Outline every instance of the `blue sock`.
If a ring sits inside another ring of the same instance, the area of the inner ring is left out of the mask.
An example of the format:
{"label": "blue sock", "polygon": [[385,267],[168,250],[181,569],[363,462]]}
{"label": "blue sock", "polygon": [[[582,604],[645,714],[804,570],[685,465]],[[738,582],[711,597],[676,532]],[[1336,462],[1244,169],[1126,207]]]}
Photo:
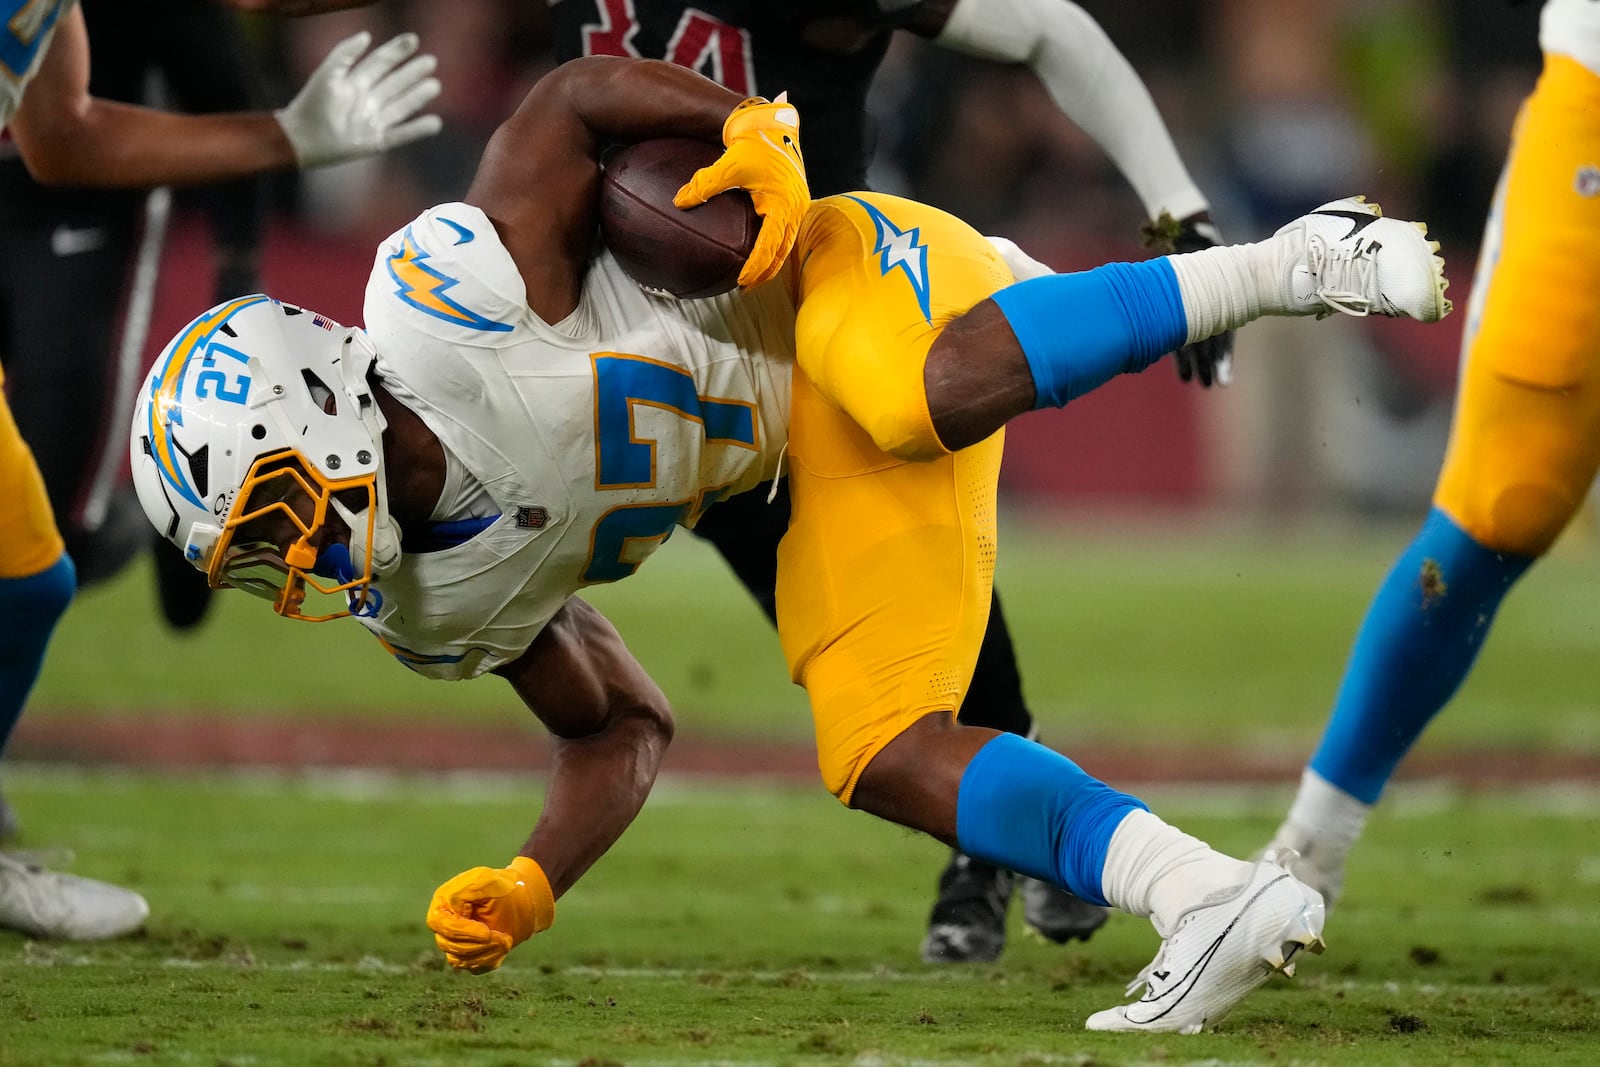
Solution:
{"label": "blue sock", "polygon": [[70,557],[64,553],[53,565],[41,572],[24,578],[0,579],[0,618],[6,619],[10,636],[0,644],[0,753],[4,749],[40,669],[50,637],[57,622],[70,603],[76,587],[75,569]]}
{"label": "blue sock", "polygon": [[1501,555],[1478,544],[1436,508],[1379,589],[1358,634],[1328,727],[1309,766],[1326,780],[1364,802],[1375,803],[1396,767],[1434,715],[1447,703],[1470,671],[1504,595],[1534,558]]}
{"label": "blue sock", "polygon": [[1141,800],[1115,790],[1084,772],[1074,762],[1046,747],[1012,734],[1002,734],[978,750],[965,770],[958,793],[957,836],[961,851],[984,861],[1066,887],[1083,900],[1103,905],[1102,877],[1106,853],[1112,834],[1130,810],[1148,810]]}
{"label": "blue sock", "polygon": [[993,297],[1015,334],[1031,369],[1036,387],[1035,408],[1058,407],[1097,388],[1118,374],[1142,371],[1161,356],[1182,346],[1187,340],[1188,325],[1175,272],[1167,258],[1132,263],[1112,263],[1084,272],[1045,276],[1017,283],[998,291]]}

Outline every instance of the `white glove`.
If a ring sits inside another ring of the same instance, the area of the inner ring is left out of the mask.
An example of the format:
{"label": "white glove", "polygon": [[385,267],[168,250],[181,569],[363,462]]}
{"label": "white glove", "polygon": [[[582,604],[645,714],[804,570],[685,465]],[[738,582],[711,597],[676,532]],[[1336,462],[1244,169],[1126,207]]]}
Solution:
{"label": "white glove", "polygon": [[406,61],[418,48],[418,36],[402,32],[357,62],[370,43],[371,35],[364,30],[336,44],[289,105],[274,113],[302,167],[320,166],[368,156],[436,134],[443,126],[439,115],[414,116],[440,93],[441,85],[432,75],[437,63],[432,55],[424,54]]}

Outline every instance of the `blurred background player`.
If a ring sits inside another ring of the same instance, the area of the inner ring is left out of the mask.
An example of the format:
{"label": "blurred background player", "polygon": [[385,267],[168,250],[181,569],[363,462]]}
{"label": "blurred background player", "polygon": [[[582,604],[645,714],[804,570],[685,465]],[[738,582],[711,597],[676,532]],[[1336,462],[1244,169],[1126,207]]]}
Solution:
{"label": "blurred background player", "polygon": [[[362,33],[339,44],[291,102],[279,112],[240,112],[211,116],[185,116],[94,98],[90,93],[89,45],[83,15],[73,0],[0,0],[7,30],[0,37],[0,114],[32,176],[46,183],[135,188],[233,180],[279,168],[317,166],[357,158],[438,132],[439,118],[417,114],[439,93],[431,56],[413,56],[418,40],[405,34],[366,54],[370,36]],[[74,566],[55,523],[43,479],[7,403],[0,399],[0,498],[8,502],[0,517],[0,611],[15,622],[0,661],[0,751],[9,738],[41,665],[50,635],[71,599],[75,585]],[[117,936],[137,928],[149,911],[140,895],[108,884],[52,871],[27,857],[0,853],[0,926],[38,937],[89,939]],[[81,369],[80,353],[48,337],[54,358]],[[15,830],[16,816],[0,800],[0,831]],[[91,373],[98,373],[100,344],[89,350]]]}
{"label": "blurred background player", "polygon": [[[182,630],[199,623],[212,593],[163,538],[152,538],[121,468],[120,425],[144,366],[145,345],[174,196],[170,189],[51,187],[34,180],[11,142],[0,143],[0,356],[17,425],[34,454],[81,589],[112,576],[148,544],[154,544],[159,601],[168,624]],[[93,57],[89,91],[96,99],[151,105],[166,102],[186,113],[216,113],[259,109],[259,73],[236,16],[208,0],[80,0]],[[205,207],[215,250],[215,291],[219,297],[255,291],[265,217],[265,180],[258,176],[178,192]]]}
{"label": "blurred background player", "polygon": [[[869,188],[868,167],[878,135],[866,106],[869,87],[897,30],[910,31],[940,46],[999,63],[1029,65],[1063,112],[1097,141],[1133,186],[1151,220],[1148,236],[1168,249],[1191,251],[1216,243],[1207,200],[1190,177],[1144,84],[1097,23],[1082,8],[1065,0],[854,0],[777,4],[751,0],[556,0],[550,5],[558,60],[587,55],[628,55],[669,60],[696,70],[744,96],[787,93],[807,119],[806,168],[814,196]],[[921,954],[928,962],[989,962],[1004,948],[1006,914],[1016,876],[955,851],[942,873]],[[767,615],[775,622],[776,548],[791,518],[787,484],[770,501],[766,487],[718,503],[693,529],[716,547]],[[1004,615],[997,596],[960,721],[1028,736],[1035,734]],[[1088,936],[1104,922],[1107,913],[1041,881],[1021,879],[1025,918],[1030,928],[1058,944]],[[1178,351],[1175,364],[1181,377],[1207,386],[1230,379],[1231,332]]]}
{"label": "blurred background player", "polygon": [[1347,855],[1400,761],[1469,674],[1504,596],[1520,576],[1547,550],[1578,511],[1600,467],[1600,256],[1600,5],[1590,0],[1548,0],[1541,12],[1542,77],[1521,111],[1492,207],[1464,331],[1462,375],[1447,452],[1427,520],[1378,590],[1359,632],[1322,741],[1303,774],[1299,793],[1272,843],[1302,852],[1296,871],[1333,901],[1342,889]]}

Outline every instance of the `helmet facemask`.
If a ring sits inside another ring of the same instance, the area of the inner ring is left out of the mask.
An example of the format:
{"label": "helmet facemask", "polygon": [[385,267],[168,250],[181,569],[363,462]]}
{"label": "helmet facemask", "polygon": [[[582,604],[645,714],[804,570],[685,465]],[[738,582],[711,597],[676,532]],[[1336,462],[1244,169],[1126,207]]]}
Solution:
{"label": "helmet facemask", "polygon": [[[207,577],[213,587],[231,586],[272,601],[278,614],[307,621],[322,621],[347,615],[373,615],[382,599],[370,586],[375,574],[373,554],[366,546],[373,544],[380,492],[375,475],[335,481],[327,479],[295,451],[288,450],[260,456],[252,465],[210,554]],[[356,547],[352,524],[360,526],[361,546]]]}

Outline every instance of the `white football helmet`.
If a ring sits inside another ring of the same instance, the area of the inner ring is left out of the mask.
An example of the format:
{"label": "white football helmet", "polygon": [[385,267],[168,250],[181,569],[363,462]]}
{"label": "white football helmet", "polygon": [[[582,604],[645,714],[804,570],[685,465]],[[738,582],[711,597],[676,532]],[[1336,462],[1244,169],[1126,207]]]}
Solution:
{"label": "white football helmet", "polygon": [[272,600],[278,614],[311,621],[375,613],[380,597],[370,586],[375,574],[399,561],[399,531],[388,513],[381,447],[385,423],[367,378],[376,353],[363,332],[261,294],[233,299],[206,311],[178,334],[157,359],[138,398],[129,441],[132,471],[140,503],[156,528],[217,586],[234,586]]}

